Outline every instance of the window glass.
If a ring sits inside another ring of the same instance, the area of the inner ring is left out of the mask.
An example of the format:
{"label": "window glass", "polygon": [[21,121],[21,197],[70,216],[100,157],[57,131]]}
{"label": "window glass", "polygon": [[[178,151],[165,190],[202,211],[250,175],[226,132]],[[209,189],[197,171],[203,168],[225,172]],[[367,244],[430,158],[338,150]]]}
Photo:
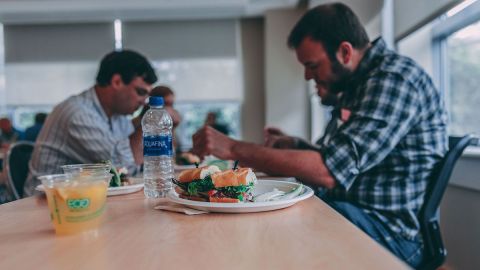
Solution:
{"label": "window glass", "polygon": [[447,73],[449,77],[448,93],[450,102],[450,133],[453,135],[460,135],[468,133],[475,133],[480,134],[480,116],[478,108],[480,103],[480,22],[477,22],[462,29],[447,37],[447,66],[449,69]]}
{"label": "window glass", "polygon": [[179,103],[175,106],[181,115],[182,120],[176,131],[176,135],[179,145],[182,150],[189,150],[192,146],[192,135],[200,128],[204,125],[208,113],[211,112],[216,115],[216,123],[226,128],[228,135],[234,138],[240,138],[240,102],[188,102],[186,103]]}
{"label": "window glass", "polygon": [[192,142],[191,137],[199,128],[203,126],[208,113],[211,112],[215,114],[219,125],[225,127],[228,131],[229,136],[240,139],[241,130],[240,125],[241,102],[243,96],[239,74],[240,70],[238,62],[235,58],[193,58],[191,59],[178,59],[155,61],[153,63],[159,79],[157,84],[169,86],[174,92],[176,97],[176,103],[174,107],[178,110],[182,117],[182,121],[176,131],[176,136],[182,150],[189,150],[192,146]]}
{"label": "window glass", "polygon": [[23,131],[34,124],[35,115],[38,113],[49,113],[53,109],[53,105],[51,106],[38,105],[20,106],[13,106],[9,105],[11,106],[7,106],[7,114],[8,118],[10,118],[15,129],[20,130],[18,131]]}

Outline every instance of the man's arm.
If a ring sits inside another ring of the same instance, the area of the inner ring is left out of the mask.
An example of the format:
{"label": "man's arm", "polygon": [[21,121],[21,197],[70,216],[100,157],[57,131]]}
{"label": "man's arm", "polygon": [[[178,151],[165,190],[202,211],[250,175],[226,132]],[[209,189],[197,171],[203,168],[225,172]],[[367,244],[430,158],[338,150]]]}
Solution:
{"label": "man's arm", "polygon": [[207,126],[198,131],[193,137],[193,152],[201,157],[212,154],[222,159],[227,159],[236,160],[245,165],[272,175],[293,176],[306,183],[329,188],[333,188],[336,183],[325,166],[322,158],[319,152],[307,150],[274,149],[250,143],[238,141],[234,140]]}
{"label": "man's arm", "polygon": [[134,128],[134,132],[129,136],[130,145],[135,163],[140,166],[143,162],[143,137],[141,123],[141,116],[137,116],[136,118],[132,119],[132,123]]}
{"label": "man's arm", "polygon": [[271,127],[267,127],[264,131],[264,146],[269,147],[280,149],[292,149],[307,150],[311,150],[318,151],[319,147],[314,145],[303,139],[298,137],[288,136],[284,132],[277,128]]}

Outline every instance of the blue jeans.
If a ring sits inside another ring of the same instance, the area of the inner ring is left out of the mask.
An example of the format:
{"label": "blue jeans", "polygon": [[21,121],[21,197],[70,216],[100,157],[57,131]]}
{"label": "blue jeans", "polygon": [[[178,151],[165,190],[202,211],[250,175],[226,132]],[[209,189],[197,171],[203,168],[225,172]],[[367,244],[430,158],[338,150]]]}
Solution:
{"label": "blue jeans", "polygon": [[393,232],[381,222],[373,217],[364,212],[361,208],[355,206],[347,202],[335,201],[324,201],[329,205],[379,243],[399,258],[404,261],[412,267],[417,268],[420,264],[422,260],[423,248],[423,244],[417,241],[413,241],[405,238],[400,235]]}

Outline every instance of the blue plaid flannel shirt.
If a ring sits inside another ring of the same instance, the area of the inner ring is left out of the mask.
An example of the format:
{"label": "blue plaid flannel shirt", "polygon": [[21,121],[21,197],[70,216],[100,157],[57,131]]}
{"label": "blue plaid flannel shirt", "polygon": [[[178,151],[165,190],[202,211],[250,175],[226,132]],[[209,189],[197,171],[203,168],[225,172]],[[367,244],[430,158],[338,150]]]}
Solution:
{"label": "blue plaid flannel shirt", "polygon": [[320,151],[327,167],[337,183],[336,188],[326,191],[325,199],[346,201],[360,207],[393,231],[413,240],[417,239],[419,234],[419,222],[417,216],[423,203],[426,186],[433,168],[447,152],[446,115],[443,98],[432,82],[429,76],[412,60],[387,49],[384,41],[380,37],[367,52],[353,75],[348,88],[342,94],[339,105],[350,110],[351,114],[349,119],[329,134],[325,134],[329,139],[322,142]]}

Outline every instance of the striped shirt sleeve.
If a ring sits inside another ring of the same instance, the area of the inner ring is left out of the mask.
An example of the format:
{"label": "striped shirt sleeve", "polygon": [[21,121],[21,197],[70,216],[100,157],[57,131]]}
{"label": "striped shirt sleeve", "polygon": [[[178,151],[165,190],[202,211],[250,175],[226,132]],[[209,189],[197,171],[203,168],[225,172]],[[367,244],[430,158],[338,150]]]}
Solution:
{"label": "striped shirt sleeve", "polygon": [[69,134],[68,139],[68,143],[72,150],[72,154],[75,155],[75,159],[85,162],[98,162],[106,160],[110,160],[113,155],[115,147],[118,143],[116,139],[110,135],[110,133],[108,124],[103,125],[99,125],[98,116],[87,114],[77,114],[72,117],[66,130]]}

